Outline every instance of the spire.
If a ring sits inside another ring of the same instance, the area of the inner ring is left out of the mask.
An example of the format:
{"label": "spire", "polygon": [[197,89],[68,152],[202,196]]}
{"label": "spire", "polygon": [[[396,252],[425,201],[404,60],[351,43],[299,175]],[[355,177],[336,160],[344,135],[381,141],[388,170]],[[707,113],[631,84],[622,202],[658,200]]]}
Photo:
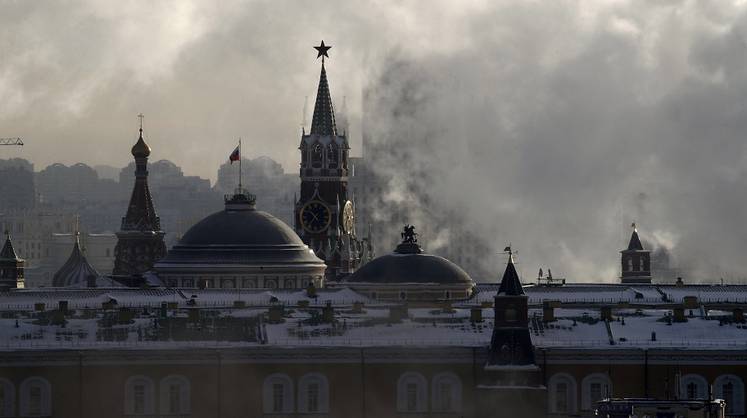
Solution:
{"label": "spire", "polygon": [[632,226],[633,230],[628,246],[627,250],[630,251],[643,251],[644,249],[638,235],[636,225],[635,223],[632,223],[631,228]]}
{"label": "spire", "polygon": [[17,255],[12,244],[11,239],[9,231],[5,231],[6,238],[5,242],[0,253],[0,259],[5,260],[19,260]]}
{"label": "spire", "polygon": [[498,295],[515,296],[524,295],[523,287],[517,273],[514,265],[511,247],[510,246],[505,249],[508,253],[509,256],[507,265],[498,291]]}
{"label": "spire", "polygon": [[145,142],[143,138],[143,130],[142,126],[143,114],[138,115],[140,121],[139,138],[132,149],[132,153],[135,158],[136,165],[136,169],[135,173],[136,177],[135,183],[126,215],[123,219],[121,228],[123,231],[132,230],[146,231],[147,230],[160,231],[160,219],[156,214],[147,180],[148,175],[147,166],[147,159],[151,152],[150,148]]}
{"label": "spire", "polygon": [[314,135],[331,136],[337,136],[334,111],[329,88],[324,62],[324,57],[328,57],[327,52],[331,47],[325,46],[323,40],[319,47],[314,47],[318,51],[318,58],[322,56],[322,62],[321,71],[316,100],[314,109],[310,134]]}

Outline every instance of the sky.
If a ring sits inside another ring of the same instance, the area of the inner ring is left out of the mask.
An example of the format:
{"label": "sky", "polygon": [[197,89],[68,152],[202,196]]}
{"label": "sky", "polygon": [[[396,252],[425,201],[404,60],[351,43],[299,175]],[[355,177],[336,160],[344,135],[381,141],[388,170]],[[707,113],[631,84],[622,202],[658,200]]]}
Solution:
{"label": "sky", "polygon": [[[187,173],[212,179],[241,136],[246,157],[269,155],[292,173],[297,167],[301,122],[309,121],[320,69],[313,46],[323,40],[332,47],[326,69],[337,110],[345,97],[353,155],[361,155],[363,137],[376,156],[375,169],[392,175],[384,200],[390,204],[422,197],[423,203],[456,218],[497,251],[510,242],[521,254],[516,258],[524,275],[531,278],[540,265],[573,280],[613,281],[618,272],[618,252],[627,242],[631,222],[636,221],[644,241],[670,251],[686,279],[745,278],[747,238],[745,189],[747,98],[747,4],[743,1],[606,0],[586,1],[290,1],[0,1],[0,137],[23,137],[24,148],[0,149],[0,157],[27,157],[39,170],[52,162],[127,165],[137,132],[137,114],[142,112],[153,159],[170,159]],[[419,210],[416,222],[434,222],[424,217]]]}

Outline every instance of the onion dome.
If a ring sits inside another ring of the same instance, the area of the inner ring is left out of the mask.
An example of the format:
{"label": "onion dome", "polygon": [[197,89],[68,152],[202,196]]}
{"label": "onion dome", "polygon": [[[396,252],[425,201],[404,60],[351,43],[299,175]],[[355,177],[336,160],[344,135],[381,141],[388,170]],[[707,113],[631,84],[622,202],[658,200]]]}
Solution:
{"label": "onion dome", "polygon": [[91,278],[97,278],[99,274],[94,267],[90,265],[80,248],[79,237],[79,233],[76,233],[74,246],[71,254],[66,262],[54,275],[52,285],[55,287],[61,287],[78,286],[82,284],[87,284]]}
{"label": "onion dome", "polygon": [[155,264],[156,271],[160,273],[175,269],[188,269],[208,267],[215,269],[256,267],[264,269],[276,267],[287,268],[311,267],[315,270],[326,268],[324,262],[315,255],[289,226],[269,213],[257,210],[254,205],[255,197],[239,189],[235,195],[226,198],[225,210],[209,215],[189,229],[179,242],[168,252],[167,256]]}
{"label": "onion dome", "polygon": [[472,279],[461,267],[442,257],[424,253],[422,249],[417,243],[414,227],[408,225],[402,234],[403,242],[397,246],[393,253],[376,258],[360,268],[346,279],[347,282],[356,283],[374,283],[383,284],[410,283],[447,285],[456,284],[473,284]]}
{"label": "onion dome", "polygon": [[149,146],[145,142],[143,138],[143,131],[141,127],[139,138],[135,145],[133,146],[131,151],[133,156],[136,158],[146,158],[150,156],[151,150]]}

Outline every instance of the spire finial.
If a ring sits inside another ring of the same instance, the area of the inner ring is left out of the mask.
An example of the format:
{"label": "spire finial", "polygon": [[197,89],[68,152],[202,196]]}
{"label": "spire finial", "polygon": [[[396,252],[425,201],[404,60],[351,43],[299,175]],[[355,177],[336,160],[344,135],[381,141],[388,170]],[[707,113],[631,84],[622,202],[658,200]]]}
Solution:
{"label": "spire finial", "polygon": [[139,128],[140,136],[142,139],[143,127],[143,123],[144,115],[141,113],[136,116],[139,118]]}
{"label": "spire finial", "polygon": [[635,222],[634,221],[631,225],[631,226],[635,232],[636,229],[637,231],[637,227]]}
{"label": "spire finial", "polygon": [[315,46],[314,49],[316,49],[318,53],[317,58],[317,60],[320,56],[322,59],[322,65],[324,65],[324,59],[325,57],[329,58],[328,51],[328,50],[332,48],[331,46],[326,46],[323,40],[322,39],[320,46]]}

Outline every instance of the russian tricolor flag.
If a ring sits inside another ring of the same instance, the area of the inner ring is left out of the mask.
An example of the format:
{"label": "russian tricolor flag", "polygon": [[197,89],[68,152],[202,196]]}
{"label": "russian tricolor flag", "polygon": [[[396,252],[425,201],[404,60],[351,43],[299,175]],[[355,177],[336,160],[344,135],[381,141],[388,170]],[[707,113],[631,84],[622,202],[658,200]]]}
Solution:
{"label": "russian tricolor flag", "polygon": [[240,146],[237,146],[234,151],[230,154],[229,159],[229,160],[231,164],[235,161],[239,161],[240,157]]}

